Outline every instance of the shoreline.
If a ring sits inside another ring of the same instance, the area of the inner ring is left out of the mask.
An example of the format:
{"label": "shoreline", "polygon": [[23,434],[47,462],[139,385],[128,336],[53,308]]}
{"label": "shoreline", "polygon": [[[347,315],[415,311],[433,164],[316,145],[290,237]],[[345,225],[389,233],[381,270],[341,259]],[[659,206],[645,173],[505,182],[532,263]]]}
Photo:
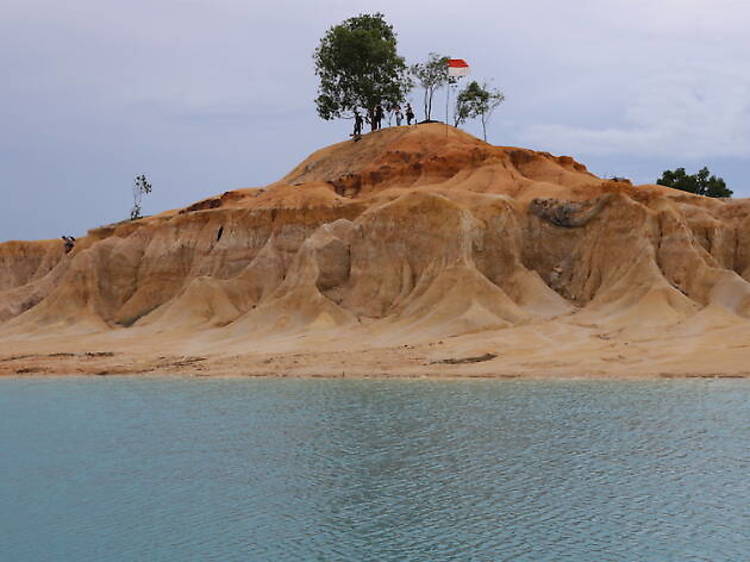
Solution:
{"label": "shoreline", "polygon": [[694,380],[714,381],[721,380],[750,380],[750,375],[734,375],[668,374],[620,376],[586,375],[461,375],[388,375],[378,374],[366,375],[358,374],[354,375],[310,374],[210,374],[168,373],[160,374],[134,373],[100,374],[85,374],[81,373],[67,374],[54,373],[34,374],[0,374],[0,381],[7,380],[86,379],[113,378],[146,379],[150,380],[163,379],[199,379],[222,380],[273,380],[277,379],[296,380],[341,380],[354,381],[358,380],[448,382],[483,381],[512,382],[555,382],[605,382],[636,382],[677,380],[681,381]]}
{"label": "shoreline", "polygon": [[396,365],[384,370],[359,365],[348,370],[315,369],[308,366],[302,369],[276,370],[245,368],[239,366],[211,365],[211,359],[204,358],[200,361],[174,358],[157,368],[143,368],[143,358],[121,357],[116,356],[118,361],[109,362],[80,360],[74,367],[70,361],[49,361],[55,357],[41,356],[17,358],[0,356],[0,379],[20,379],[124,377],[155,379],[160,378],[223,379],[260,379],[393,380],[465,381],[471,380],[524,381],[575,381],[587,381],[700,380],[741,380],[750,379],[750,372],[739,372],[655,371],[624,372],[620,370],[588,372],[571,366],[543,371],[538,370],[508,371],[459,367],[431,369],[424,365],[421,369],[411,369]]}

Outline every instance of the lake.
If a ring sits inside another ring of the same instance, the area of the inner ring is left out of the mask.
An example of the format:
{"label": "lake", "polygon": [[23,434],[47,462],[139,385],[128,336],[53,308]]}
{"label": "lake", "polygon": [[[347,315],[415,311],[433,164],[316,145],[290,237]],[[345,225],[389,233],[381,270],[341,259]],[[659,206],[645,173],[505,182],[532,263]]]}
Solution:
{"label": "lake", "polygon": [[750,558],[750,380],[595,381],[502,381],[215,379],[115,377],[61,377],[0,379],[0,559],[9,561],[364,560],[382,561],[423,560],[745,560]]}

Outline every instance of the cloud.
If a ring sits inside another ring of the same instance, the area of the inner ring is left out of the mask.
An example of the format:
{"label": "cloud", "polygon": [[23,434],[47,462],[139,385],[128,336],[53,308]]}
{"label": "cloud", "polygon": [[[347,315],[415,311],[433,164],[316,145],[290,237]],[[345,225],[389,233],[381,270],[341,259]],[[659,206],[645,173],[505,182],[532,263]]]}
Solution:
{"label": "cloud", "polygon": [[587,154],[614,154],[647,156],[664,155],[678,155],[690,158],[703,157],[750,157],[750,77],[732,60],[718,64],[690,64],[680,68],[662,69],[661,73],[641,77],[636,86],[628,88],[629,95],[619,100],[619,108],[611,107],[610,122],[619,123],[615,126],[600,126],[553,123],[531,123],[519,132],[520,141],[557,150]]}

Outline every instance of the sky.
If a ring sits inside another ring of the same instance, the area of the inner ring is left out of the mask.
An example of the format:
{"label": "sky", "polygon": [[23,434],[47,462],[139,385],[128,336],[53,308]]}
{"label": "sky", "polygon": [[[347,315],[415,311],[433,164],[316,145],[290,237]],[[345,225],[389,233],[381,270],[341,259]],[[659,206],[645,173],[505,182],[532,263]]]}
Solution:
{"label": "sky", "polygon": [[[397,33],[399,53],[411,64],[434,52],[469,61],[473,79],[486,80],[505,93],[506,100],[489,121],[488,140],[494,144],[519,146],[573,156],[599,175],[629,177],[636,183],[653,183],[663,170],[684,167],[691,173],[705,165],[725,180],[738,197],[749,197],[750,131],[750,4],[743,0],[521,0],[460,2],[440,0],[339,1],[123,0],[2,0],[0,7],[0,194],[0,240],[54,238],[63,234],[82,235],[90,228],[128,218],[134,177],[142,172],[150,179],[154,191],[143,199],[144,214],[156,213],[232,189],[265,185],[283,176],[312,151],[347,138],[351,121],[321,121],[314,108],[317,85],[311,54],[327,29],[353,15],[381,11]],[[481,137],[481,123],[471,121],[462,128]],[[438,119],[444,112],[444,92],[437,93]],[[421,107],[421,91],[410,94],[415,109]]]}

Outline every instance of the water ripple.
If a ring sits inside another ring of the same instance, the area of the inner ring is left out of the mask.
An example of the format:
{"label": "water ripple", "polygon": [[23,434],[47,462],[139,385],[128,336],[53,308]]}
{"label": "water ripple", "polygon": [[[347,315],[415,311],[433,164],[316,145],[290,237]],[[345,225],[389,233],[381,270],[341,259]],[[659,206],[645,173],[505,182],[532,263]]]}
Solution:
{"label": "water ripple", "polygon": [[271,380],[235,381],[104,379],[0,380],[0,560],[378,560],[738,560],[750,558],[750,490],[746,477],[750,464],[750,385],[745,381],[603,382],[599,381],[540,382],[320,381]]}

